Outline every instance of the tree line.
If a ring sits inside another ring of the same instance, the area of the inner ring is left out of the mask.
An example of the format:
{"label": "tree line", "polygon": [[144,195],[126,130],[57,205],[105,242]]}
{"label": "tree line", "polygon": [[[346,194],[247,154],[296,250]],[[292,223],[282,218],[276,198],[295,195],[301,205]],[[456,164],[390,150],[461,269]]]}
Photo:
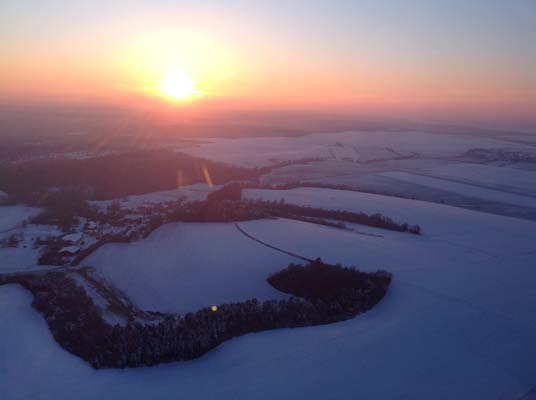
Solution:
{"label": "tree line", "polygon": [[[95,368],[120,368],[146,366],[162,363],[197,358],[229,339],[249,333],[281,328],[291,328],[325,324],[348,319],[368,310],[384,297],[392,277],[388,272],[363,273],[356,270],[325,264],[318,260],[304,266],[289,265],[286,269],[268,278],[268,282],[294,296],[285,300],[272,300],[261,302],[256,299],[218,305],[216,311],[208,307],[186,315],[165,314],[158,323],[150,324],[131,322],[125,325],[110,325],[102,317],[98,308],[82,287],[77,285],[64,271],[6,275],[0,276],[0,284],[19,283],[34,294],[33,307],[43,314],[55,339],[63,348],[87,361]],[[325,289],[319,288],[319,282],[328,278]]]}
{"label": "tree line", "polygon": [[[219,189],[209,194],[207,201],[230,201],[236,204],[240,202],[251,203],[257,210],[273,217],[277,217],[299,219],[309,222],[320,223],[324,225],[339,227],[328,220],[334,220],[360,224],[383,229],[420,234],[421,230],[420,225],[411,225],[407,223],[400,223],[395,221],[390,218],[379,213],[369,214],[361,212],[353,212],[341,210],[332,210],[316,207],[304,206],[286,203],[282,200],[278,202],[257,200],[242,200],[242,189],[256,187],[264,187],[261,185],[250,183],[241,183],[235,182],[226,185]],[[291,184],[290,188],[295,186]]]}
{"label": "tree line", "polygon": [[143,150],[83,159],[46,159],[14,164],[0,164],[0,187],[9,194],[10,201],[41,205],[43,200],[51,190],[62,191],[68,190],[75,191],[85,199],[104,200],[157,191],[174,189],[178,187],[206,181],[208,173],[213,184],[221,184],[235,180],[256,180],[260,174],[258,170],[238,167],[166,150]]}

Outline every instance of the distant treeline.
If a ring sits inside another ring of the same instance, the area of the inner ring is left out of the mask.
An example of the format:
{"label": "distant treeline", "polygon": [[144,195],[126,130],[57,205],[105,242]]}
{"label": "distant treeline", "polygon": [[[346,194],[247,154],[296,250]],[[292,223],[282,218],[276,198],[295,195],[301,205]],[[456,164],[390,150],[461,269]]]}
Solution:
{"label": "distant treeline", "polygon": [[156,191],[174,189],[178,186],[204,182],[208,179],[215,184],[220,184],[235,180],[246,180],[255,179],[260,175],[258,170],[237,167],[166,150],[147,150],[83,159],[51,159],[31,161],[17,164],[0,164],[0,189],[8,193],[12,201],[20,201],[33,204],[39,204],[45,201],[53,189],[75,191],[87,199],[103,200]]}
{"label": "distant treeline", "polygon": [[[233,202],[233,205],[245,204],[249,204],[253,207],[254,213],[272,217],[277,217],[299,219],[309,222],[316,222],[331,226],[337,226],[328,220],[334,220],[360,224],[379,228],[403,232],[409,232],[415,234],[421,234],[421,229],[419,225],[410,225],[407,223],[399,223],[379,213],[372,214],[368,214],[361,212],[357,213],[348,211],[338,210],[334,210],[289,204],[283,201],[273,202],[258,200],[247,200],[241,201],[243,188],[260,187],[260,185],[245,183],[231,183],[209,194],[208,201],[228,201]],[[241,210],[248,207],[240,205]]]}
{"label": "distant treeline", "polygon": [[99,310],[87,293],[63,272],[53,272],[0,276],[0,284],[19,283],[34,294],[33,307],[43,314],[55,339],[63,348],[87,361],[95,368],[120,368],[146,366],[167,362],[197,358],[229,339],[248,333],[280,328],[292,328],[323,324],[346,320],[370,309],[384,297],[392,277],[388,272],[363,273],[356,270],[325,264],[318,260],[302,267],[293,265],[267,279],[270,283],[290,294],[303,297],[304,299],[293,297],[287,300],[273,300],[261,302],[255,299],[242,302],[218,305],[216,312],[211,308],[204,308],[196,312],[180,316],[169,314],[163,316],[160,322],[152,324],[129,323],[123,326],[108,324],[102,317]]}

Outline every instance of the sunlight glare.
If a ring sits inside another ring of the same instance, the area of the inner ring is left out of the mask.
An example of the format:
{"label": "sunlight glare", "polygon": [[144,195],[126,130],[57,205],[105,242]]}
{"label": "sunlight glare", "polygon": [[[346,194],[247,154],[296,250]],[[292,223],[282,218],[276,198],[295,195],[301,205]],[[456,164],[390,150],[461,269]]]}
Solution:
{"label": "sunlight glare", "polygon": [[199,94],[199,91],[197,90],[195,81],[189,75],[184,72],[180,71],[175,71],[167,76],[160,84],[160,90],[167,96],[173,99],[178,100],[183,100],[194,97]]}

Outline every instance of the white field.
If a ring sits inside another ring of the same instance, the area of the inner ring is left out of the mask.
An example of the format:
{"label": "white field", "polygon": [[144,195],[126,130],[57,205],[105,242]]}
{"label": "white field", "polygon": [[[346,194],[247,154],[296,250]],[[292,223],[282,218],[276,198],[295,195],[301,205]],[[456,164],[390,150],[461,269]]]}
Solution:
{"label": "white field", "polygon": [[514,190],[520,193],[536,195],[536,170],[527,171],[501,166],[488,165],[469,163],[453,163],[446,165],[437,165],[427,169],[425,173],[438,178],[450,179],[462,182],[488,186],[491,188],[499,188],[503,187],[506,189]]}
{"label": "white field", "polygon": [[[356,212],[364,212],[368,214],[381,213],[399,222],[406,222],[410,224],[419,224],[424,230],[426,236],[441,234],[450,238],[455,238],[468,232],[471,242],[480,240],[482,229],[499,228],[497,221],[502,221],[503,217],[487,214],[439,204],[380,195],[342,190],[310,188],[296,188],[287,190],[250,189],[243,190],[243,198],[276,201],[283,199],[289,203],[338,210],[346,210]],[[500,235],[494,236],[484,235],[485,240],[496,238],[495,246],[506,238]],[[516,219],[504,218],[510,221],[514,221],[520,226],[525,226],[528,222]],[[514,229],[512,233],[516,239],[522,238],[523,232],[516,233]],[[471,222],[476,218],[476,223],[465,223],[468,217]],[[487,241],[483,246],[493,249]],[[382,234],[389,232],[382,229]],[[508,245],[515,245],[511,240]],[[468,240],[464,236],[461,240]]]}
{"label": "white field", "polygon": [[94,266],[99,274],[124,292],[138,307],[147,310],[184,313],[217,304],[247,300],[256,297],[262,300],[285,297],[285,295],[271,287],[265,280],[268,275],[281,269],[293,261],[291,257],[264,247],[247,238],[231,223],[176,223],[165,225],[154,232],[145,240],[126,244],[109,244],[102,247],[92,254],[84,261],[84,265]]}
{"label": "white field", "polygon": [[[422,237],[355,225],[359,231],[383,235],[378,237],[288,220],[264,220],[239,223],[244,230],[261,240],[298,254],[356,266],[364,270],[385,269],[394,272],[394,280],[385,299],[371,311],[346,322],[322,326],[251,334],[229,341],[198,360],[133,370],[96,370],[60,348],[54,341],[42,317],[31,306],[31,294],[14,285],[0,287],[0,395],[2,399],[167,399],[171,397],[209,399],[398,399],[518,399],[536,386],[536,255],[536,223],[430,203],[355,192],[304,188],[284,191],[246,190],[243,196],[355,211],[380,212],[400,222],[417,223],[424,229]],[[253,167],[312,157],[328,158],[328,162],[288,167],[288,181],[303,179],[333,183],[380,179],[384,173],[411,177],[402,182],[445,190],[480,199],[534,207],[527,196],[535,194],[533,170],[461,163],[455,158],[472,148],[497,148],[533,152],[527,141],[515,143],[509,138],[405,132],[350,132],[337,134],[318,134],[295,138],[215,139],[210,143],[181,151],[237,165]],[[232,224],[170,224],[159,229],[143,242],[103,246],[84,262],[97,268],[97,272],[118,286],[141,308],[180,313],[223,302],[285,297],[265,283],[266,276],[295,260],[242,236]],[[204,199],[209,188],[187,188],[124,198],[121,205],[129,208],[181,198]],[[31,269],[37,256],[31,248],[0,249],[0,268],[5,270],[20,265]],[[21,212],[0,212],[0,227],[16,231]],[[409,155],[417,159],[394,161]]]}
{"label": "white field", "polygon": [[4,236],[7,233],[21,227],[22,223],[29,218],[38,214],[41,210],[37,208],[20,205],[13,206],[0,206],[0,235]]}
{"label": "white field", "polygon": [[472,148],[505,148],[530,151],[530,147],[526,145],[496,138],[478,136],[474,135],[461,135],[435,134],[423,132],[390,132],[363,131],[357,132],[314,134],[298,137],[238,138],[234,139],[222,138],[212,138],[208,143],[180,150],[191,154],[231,164],[249,167],[271,165],[277,162],[315,157],[319,158],[346,159],[362,162],[373,160],[391,159],[396,156],[405,156],[413,154],[430,157],[444,157],[460,155]]}
{"label": "white field", "polygon": [[443,190],[463,195],[469,197],[500,203],[511,204],[526,207],[536,208],[536,197],[525,196],[481,187],[463,183],[455,182],[448,180],[427,176],[399,171],[380,173],[381,177],[382,176],[431,188]]}
{"label": "white field", "polygon": [[[217,138],[186,150],[192,154],[222,162],[249,167],[269,166],[284,161],[295,161],[294,164],[275,168],[260,178],[263,183],[278,184],[301,182],[345,185],[361,190],[437,202],[445,202],[462,207],[535,220],[536,216],[536,164],[517,162],[507,159],[501,161],[475,160],[468,162],[464,155],[469,149],[501,149],[506,151],[533,154],[534,150],[531,142],[526,140],[513,140],[508,135],[474,134],[469,129],[467,134],[445,134],[409,131],[397,132],[367,131],[314,134],[299,137],[229,138]],[[312,158],[323,159],[304,163],[297,160]]]}
{"label": "white field", "polygon": [[0,248],[0,273],[5,272],[12,272],[45,268],[36,266],[41,250],[33,248],[33,243],[38,237],[45,238],[49,236],[57,236],[62,232],[57,227],[49,225],[37,225],[29,224],[23,229],[12,230],[9,234],[18,233],[22,233],[23,237],[17,248]]}
{"label": "white field", "polygon": [[5,272],[28,270],[35,269],[37,261],[39,257],[39,251],[33,248],[33,242],[38,237],[44,238],[51,235],[56,235],[60,233],[56,227],[47,225],[36,225],[30,224],[23,228],[22,224],[29,218],[38,214],[42,210],[37,208],[20,205],[14,206],[4,206],[0,207],[0,240],[15,234],[22,234],[21,243],[15,248],[0,248],[0,273]]}
{"label": "white field", "polygon": [[[229,341],[198,360],[136,370],[96,371],[55,344],[41,316],[30,308],[31,295],[15,286],[0,287],[0,392],[9,400],[18,398],[137,399],[167,399],[171,396],[205,399],[327,399],[394,399],[518,399],[536,385],[536,262],[536,223],[435,204],[359,193],[318,189],[296,189],[285,191],[248,190],[245,195],[336,208],[379,213],[423,226],[424,236],[381,230],[383,237],[374,237],[285,219],[241,222],[242,229],[264,241],[302,255],[358,266],[365,270],[386,269],[394,272],[394,279],[386,298],[371,311],[346,322],[316,327],[273,331],[249,335]],[[237,301],[263,292],[264,276],[288,262],[289,258],[237,234],[232,224],[170,224],[159,229],[145,241],[131,244],[105,246],[91,258],[100,270],[138,301],[174,307],[170,302],[181,302],[181,306],[215,302],[230,295]],[[162,291],[165,295],[157,298],[151,289]],[[220,269],[234,273],[230,280]],[[150,276],[162,273],[165,279]]]}

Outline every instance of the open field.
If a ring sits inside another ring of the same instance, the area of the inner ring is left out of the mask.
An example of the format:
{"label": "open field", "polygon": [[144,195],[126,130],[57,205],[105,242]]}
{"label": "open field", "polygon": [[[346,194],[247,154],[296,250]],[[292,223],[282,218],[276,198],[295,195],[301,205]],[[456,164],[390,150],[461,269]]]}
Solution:
{"label": "open field", "polygon": [[[386,269],[395,274],[387,297],[373,310],[352,320],[331,325],[260,333],[234,339],[198,360],[130,371],[94,371],[81,361],[61,350],[53,341],[42,318],[29,308],[30,296],[20,288],[9,286],[0,288],[2,315],[1,368],[22,384],[7,387],[8,399],[40,393],[63,397],[92,398],[106,392],[106,398],[166,398],[170,390],[201,398],[294,398],[298,395],[343,398],[363,397],[385,399],[400,397],[402,393],[413,398],[465,399],[486,398],[518,399],[534,386],[536,347],[533,339],[536,334],[536,309],[533,237],[536,233],[536,223],[417,201],[326,189],[295,189],[286,191],[248,190],[245,196],[280,199],[301,204],[323,205],[330,208],[381,212],[423,226],[422,237],[383,230],[381,238],[292,220],[265,220],[241,222],[240,227],[249,234],[271,245],[312,258],[319,256],[328,262],[341,262],[367,270]],[[213,302],[277,296],[277,292],[264,282],[266,275],[290,262],[291,258],[244,236],[231,224],[178,224],[164,225],[143,241],[121,245],[106,245],[88,258],[99,273],[124,291],[139,307],[183,311]],[[359,227],[372,233],[376,229]],[[288,390],[290,381],[295,390]]]}
{"label": "open field", "polygon": [[[220,139],[188,149],[192,154],[247,167],[275,166],[260,178],[265,184],[294,182],[340,184],[403,197],[324,188],[244,189],[242,197],[338,210],[382,214],[402,223],[419,224],[423,235],[414,235],[347,223],[354,231],[288,219],[268,219],[227,223],[176,223],[163,225],[141,241],[105,244],[85,259],[79,268],[94,266],[93,284],[77,272],[72,274],[99,304],[108,322],[124,324],[132,311],[125,305],[132,304],[148,324],[152,314],[144,311],[184,313],[211,305],[257,298],[261,300],[287,298],[267,283],[265,277],[291,263],[320,257],[327,262],[355,266],[365,271],[386,270],[395,274],[387,295],[375,309],[348,321],[330,325],[251,334],[229,341],[197,360],[129,371],[96,371],[55,344],[41,316],[30,308],[31,296],[16,285],[0,286],[0,373],[0,390],[9,398],[142,398],[167,399],[170,392],[197,398],[356,398],[519,399],[536,386],[536,344],[536,280],[534,240],[536,225],[533,221],[534,171],[529,162],[476,160],[463,156],[471,148],[505,148],[523,153],[533,145],[526,141],[508,141],[501,137],[478,138],[461,135],[431,135],[426,142],[418,132],[402,138],[393,132],[372,135],[351,133],[284,138]],[[38,235],[59,234],[53,226],[29,225],[24,228],[26,247],[0,249],[3,271],[36,269],[37,250],[30,245]],[[137,208],[181,199],[202,200],[219,186],[197,185],[127,197],[118,200],[127,213]],[[21,231],[21,222],[40,210],[10,205],[0,216],[5,235]],[[108,289],[115,288],[124,298],[117,315],[109,308]],[[519,216],[525,219],[480,212],[475,210]],[[295,164],[276,166],[288,160],[298,160]],[[112,200],[93,203],[107,207]]]}
{"label": "open field", "polygon": [[416,132],[392,132],[362,131],[354,132],[315,134],[298,137],[237,138],[233,139],[215,138],[206,143],[185,150],[195,155],[240,166],[255,167],[272,167],[260,179],[263,183],[270,184],[302,183],[307,184],[342,185],[356,190],[441,203],[503,215],[536,220],[536,175],[534,153],[535,135],[524,135],[525,140],[511,140],[507,135],[439,134]]}
{"label": "open field", "polygon": [[95,267],[97,272],[121,290],[140,308],[154,311],[183,313],[205,307],[226,302],[241,301],[256,297],[260,300],[287,297],[267,284],[265,279],[270,274],[283,268],[295,259],[288,256],[263,247],[242,235],[232,223],[223,224],[213,223],[178,223],[164,225],[144,240],[126,244],[106,244],[88,257],[83,264]]}

